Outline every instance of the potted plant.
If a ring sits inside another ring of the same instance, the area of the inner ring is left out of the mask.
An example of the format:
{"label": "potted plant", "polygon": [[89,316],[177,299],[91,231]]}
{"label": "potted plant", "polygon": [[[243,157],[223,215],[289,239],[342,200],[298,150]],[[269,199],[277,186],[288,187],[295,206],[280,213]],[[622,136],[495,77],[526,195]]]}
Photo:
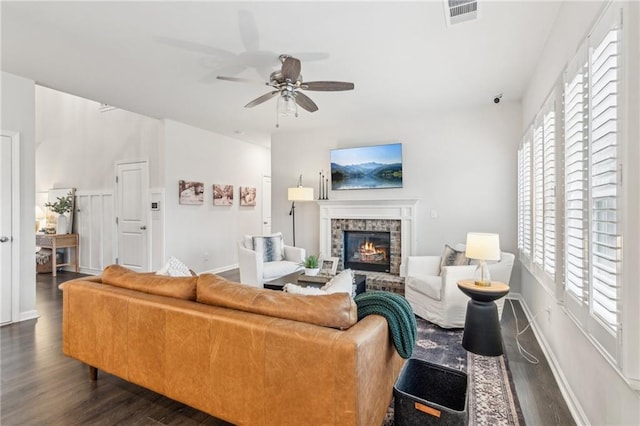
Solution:
{"label": "potted plant", "polygon": [[56,233],[59,234],[66,234],[68,231],[68,219],[66,214],[71,212],[72,206],[72,195],[70,192],[67,196],[61,197],[57,197],[57,201],[52,203],[46,203],[45,207],[49,208],[51,211],[58,214],[57,220]]}
{"label": "potted plant", "polygon": [[302,263],[305,269],[305,275],[312,276],[314,276],[318,274],[320,269],[319,266],[319,260],[318,256],[312,255],[310,255],[306,257],[306,258]]}

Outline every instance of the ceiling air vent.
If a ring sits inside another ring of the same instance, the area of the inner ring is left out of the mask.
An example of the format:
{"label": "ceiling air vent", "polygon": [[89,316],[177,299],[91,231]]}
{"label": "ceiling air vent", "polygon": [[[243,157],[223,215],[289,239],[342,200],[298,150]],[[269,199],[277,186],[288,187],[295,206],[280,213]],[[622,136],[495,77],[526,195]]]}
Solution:
{"label": "ceiling air vent", "polygon": [[443,0],[447,25],[452,25],[464,22],[475,20],[478,18],[478,0]]}

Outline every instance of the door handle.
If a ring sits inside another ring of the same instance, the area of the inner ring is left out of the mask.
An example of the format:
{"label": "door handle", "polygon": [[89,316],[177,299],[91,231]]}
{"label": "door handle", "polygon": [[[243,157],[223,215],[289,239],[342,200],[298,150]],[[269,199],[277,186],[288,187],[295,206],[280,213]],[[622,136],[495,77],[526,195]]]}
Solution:
{"label": "door handle", "polygon": [[0,237],[0,243],[3,243],[9,241],[9,238],[5,236],[1,236],[3,237]]}
{"label": "door handle", "polygon": [[140,226],[140,230],[146,230],[147,229],[146,226],[142,225],[144,226]]}

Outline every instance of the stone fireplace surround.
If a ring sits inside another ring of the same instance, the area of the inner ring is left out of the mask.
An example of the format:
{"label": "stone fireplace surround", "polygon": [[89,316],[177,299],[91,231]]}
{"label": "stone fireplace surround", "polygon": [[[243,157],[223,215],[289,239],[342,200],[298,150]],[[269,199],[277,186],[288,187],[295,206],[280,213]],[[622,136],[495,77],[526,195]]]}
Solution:
{"label": "stone fireplace surround", "polygon": [[340,268],[343,261],[342,230],[383,230],[391,232],[391,265],[390,274],[375,272],[366,272],[368,289],[393,291],[399,293],[404,293],[404,276],[406,261],[406,257],[414,254],[416,245],[416,206],[419,200],[415,199],[401,199],[397,200],[318,200],[320,211],[319,247],[321,257],[340,257]]}

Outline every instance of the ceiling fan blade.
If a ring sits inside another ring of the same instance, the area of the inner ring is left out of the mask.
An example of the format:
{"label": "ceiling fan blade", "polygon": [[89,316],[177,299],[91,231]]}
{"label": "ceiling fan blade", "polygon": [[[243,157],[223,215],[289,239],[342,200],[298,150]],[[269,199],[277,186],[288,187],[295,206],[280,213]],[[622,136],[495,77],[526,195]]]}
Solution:
{"label": "ceiling fan blade", "polygon": [[293,57],[287,56],[282,65],[282,70],[281,72],[284,79],[288,79],[292,81],[292,82],[296,82],[299,78],[301,69],[301,65],[299,60]]}
{"label": "ceiling fan blade", "polygon": [[247,68],[240,65],[228,65],[230,66],[216,67],[199,80],[203,83],[208,84],[212,83],[217,79],[217,75],[221,74],[230,75],[238,75]]}
{"label": "ceiling fan blade", "polygon": [[243,78],[236,77],[220,76],[215,77],[220,80],[230,81],[235,82],[249,83],[256,84],[265,85],[268,84],[262,81]]}
{"label": "ceiling fan blade", "polygon": [[300,87],[305,90],[318,91],[339,91],[354,90],[354,83],[349,82],[329,81],[318,81],[314,82],[304,82]]}
{"label": "ceiling fan blade", "polygon": [[245,105],[245,108],[250,108],[265,102],[280,93],[281,92],[277,90],[265,94],[257,98]]}
{"label": "ceiling fan blade", "polygon": [[296,91],[294,95],[296,100],[296,103],[301,107],[309,112],[314,112],[318,110],[318,107],[313,100],[311,100],[308,96],[301,92],[297,91]]}
{"label": "ceiling fan blade", "polygon": [[234,53],[218,48],[199,43],[167,37],[158,36],[153,39],[160,43],[185,50],[203,54],[215,56],[220,58],[229,59],[236,57]]}

